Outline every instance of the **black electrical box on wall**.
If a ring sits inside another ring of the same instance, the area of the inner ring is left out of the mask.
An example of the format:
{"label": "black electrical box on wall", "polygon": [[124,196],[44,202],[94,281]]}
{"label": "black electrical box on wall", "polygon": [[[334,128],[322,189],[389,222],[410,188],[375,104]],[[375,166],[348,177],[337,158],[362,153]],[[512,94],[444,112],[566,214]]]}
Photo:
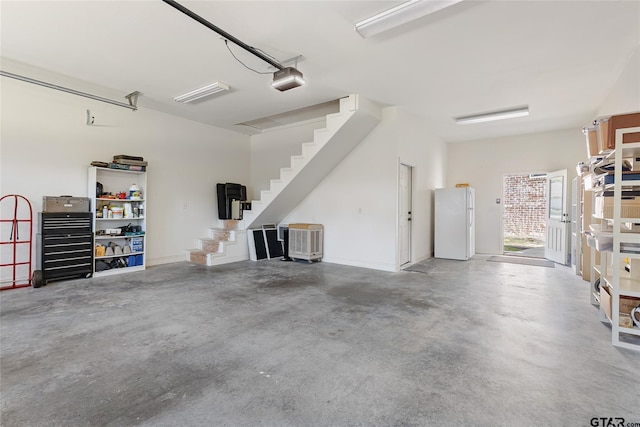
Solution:
{"label": "black electrical box on wall", "polygon": [[242,220],[242,208],[243,204],[246,200],[246,187],[242,185],[234,183],[217,183],[217,195],[218,215],[221,220],[227,219]]}

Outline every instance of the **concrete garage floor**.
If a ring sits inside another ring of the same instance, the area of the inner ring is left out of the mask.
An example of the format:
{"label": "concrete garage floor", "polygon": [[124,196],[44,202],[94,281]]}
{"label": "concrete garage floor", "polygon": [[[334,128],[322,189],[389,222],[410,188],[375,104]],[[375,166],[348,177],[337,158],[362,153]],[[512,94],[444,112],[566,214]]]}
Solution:
{"label": "concrete garage floor", "polygon": [[51,283],[43,288],[5,291],[1,295],[1,396],[3,426],[120,426],[139,425],[158,426],[455,425],[590,425],[592,417],[624,417],[626,422],[640,423],[640,352],[612,347],[609,328],[598,321],[598,310],[588,303],[588,285],[565,267],[548,268],[492,262],[477,256],[470,261],[429,260],[429,273],[406,272],[390,273],[323,263],[243,262],[210,268],[183,263],[154,267],[140,273]]}

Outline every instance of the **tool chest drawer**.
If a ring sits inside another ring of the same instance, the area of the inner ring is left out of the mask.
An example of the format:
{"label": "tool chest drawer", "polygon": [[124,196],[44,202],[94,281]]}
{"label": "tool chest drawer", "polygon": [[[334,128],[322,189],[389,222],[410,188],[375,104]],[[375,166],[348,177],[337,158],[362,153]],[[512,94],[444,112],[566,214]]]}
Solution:
{"label": "tool chest drawer", "polygon": [[91,233],[93,232],[92,222],[92,213],[41,213],[41,230],[43,235],[54,234],[68,234]]}

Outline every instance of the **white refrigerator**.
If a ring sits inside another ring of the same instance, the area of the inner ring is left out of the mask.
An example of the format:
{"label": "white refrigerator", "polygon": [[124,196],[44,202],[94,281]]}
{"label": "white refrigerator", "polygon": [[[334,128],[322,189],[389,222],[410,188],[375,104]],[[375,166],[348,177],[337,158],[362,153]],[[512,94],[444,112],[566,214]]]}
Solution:
{"label": "white refrigerator", "polygon": [[475,189],[469,187],[435,189],[435,215],[434,248],[436,258],[442,258],[460,260],[467,260],[475,254]]}

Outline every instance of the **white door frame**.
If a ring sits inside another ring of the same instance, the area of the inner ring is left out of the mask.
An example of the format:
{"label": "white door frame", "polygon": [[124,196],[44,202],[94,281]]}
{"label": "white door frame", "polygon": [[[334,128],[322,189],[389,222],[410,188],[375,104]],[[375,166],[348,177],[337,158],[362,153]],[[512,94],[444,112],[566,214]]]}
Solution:
{"label": "white door frame", "polygon": [[413,171],[414,167],[405,163],[400,162],[398,176],[398,266],[410,264],[412,259],[412,232],[413,178],[414,174]]}

